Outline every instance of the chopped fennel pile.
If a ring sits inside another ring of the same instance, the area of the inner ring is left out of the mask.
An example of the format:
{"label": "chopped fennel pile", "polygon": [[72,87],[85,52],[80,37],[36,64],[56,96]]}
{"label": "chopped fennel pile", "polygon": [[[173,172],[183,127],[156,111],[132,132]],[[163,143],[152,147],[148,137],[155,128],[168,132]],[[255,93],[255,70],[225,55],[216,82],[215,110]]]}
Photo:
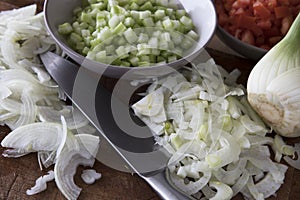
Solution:
{"label": "chopped fennel pile", "polygon": [[[274,195],[284,181],[287,166],[279,163],[282,157],[294,164],[298,161],[293,160],[297,148],[284,143],[283,139],[278,135],[274,138],[268,135],[271,131],[264,124],[247,102],[244,87],[235,83],[239,75],[238,69],[229,73],[215,63],[212,58],[206,62],[184,68],[181,74],[177,72],[157,80],[149,86],[146,95],[132,107],[136,115],[143,120],[146,125],[150,127],[156,138],[157,143],[165,148],[171,155],[168,165],[167,177],[172,185],[197,199],[229,199],[241,192],[246,199],[264,199]],[[275,154],[275,162],[271,157],[271,148]]]}
{"label": "chopped fennel pile", "polygon": [[[19,157],[36,151],[41,170],[48,170],[48,174],[41,177],[36,180],[36,185],[26,191],[29,196],[40,192],[47,188],[46,182],[50,181],[54,179],[59,189],[67,199],[75,199],[79,196],[81,189],[73,182],[73,177],[79,164],[85,166],[92,167],[95,161],[95,154],[98,150],[99,146],[99,137],[92,135],[96,130],[89,125],[88,120],[77,110],[63,101],[64,97],[57,85],[53,82],[41,63],[37,55],[48,50],[55,48],[55,44],[46,31],[43,19],[43,13],[36,14],[36,5],[32,5],[26,7],[14,10],[6,11],[0,13],[0,125],[7,125],[12,131],[2,140],[1,145],[7,149],[1,154],[6,157]],[[99,179],[99,175],[93,173],[90,178]],[[46,169],[54,164],[54,171]],[[59,48],[56,48],[57,53],[60,53]]]}

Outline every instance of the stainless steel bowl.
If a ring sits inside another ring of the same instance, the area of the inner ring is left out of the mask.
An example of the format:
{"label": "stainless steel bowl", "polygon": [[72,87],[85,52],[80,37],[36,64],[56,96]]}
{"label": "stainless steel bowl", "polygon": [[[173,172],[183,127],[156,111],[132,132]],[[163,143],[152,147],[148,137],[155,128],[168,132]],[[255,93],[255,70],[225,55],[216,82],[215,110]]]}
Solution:
{"label": "stainless steel bowl", "polygon": [[211,0],[203,0],[199,1],[191,0],[182,0],[181,4],[189,14],[193,21],[197,32],[201,36],[195,48],[184,57],[176,61],[169,63],[167,65],[161,65],[145,67],[127,67],[111,65],[106,64],[87,59],[69,47],[66,42],[64,37],[61,36],[58,32],[58,25],[59,25],[65,22],[72,22],[72,12],[74,8],[81,5],[81,0],[46,0],[44,5],[45,19],[46,27],[54,39],[67,55],[77,62],[78,64],[91,70],[98,74],[108,76],[108,77],[119,78],[127,74],[126,78],[131,79],[138,79],[148,77],[155,77],[167,74],[183,66],[194,59],[203,49],[212,37],[215,31],[217,20],[214,6]]}

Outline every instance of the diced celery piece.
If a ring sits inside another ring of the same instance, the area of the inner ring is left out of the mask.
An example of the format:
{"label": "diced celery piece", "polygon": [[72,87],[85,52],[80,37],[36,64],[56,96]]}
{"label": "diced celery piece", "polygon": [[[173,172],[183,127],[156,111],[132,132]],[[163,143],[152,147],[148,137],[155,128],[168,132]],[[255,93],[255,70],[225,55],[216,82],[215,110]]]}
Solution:
{"label": "diced celery piece", "polygon": [[139,10],[139,6],[136,2],[132,2],[130,5],[130,9],[133,10]]}
{"label": "diced celery piece", "polygon": [[140,6],[139,10],[145,11],[146,10],[150,10],[150,11],[154,10],[154,8],[151,2],[148,1],[145,3],[141,6]]}
{"label": "diced celery piece", "polygon": [[161,6],[168,7],[168,0],[156,0],[156,4]]}
{"label": "diced celery piece", "polygon": [[139,14],[139,19],[141,20],[151,17],[151,11],[147,10],[145,11],[140,11]]}
{"label": "diced celery piece", "polygon": [[163,27],[162,22],[161,21],[157,21],[155,24],[155,28],[156,27],[160,29],[164,28]]}
{"label": "diced celery piece", "polygon": [[95,60],[96,58],[96,53],[92,51],[90,51],[88,52],[86,57],[92,60]]}
{"label": "diced celery piece", "polygon": [[115,46],[113,45],[107,45],[109,46],[105,46],[105,50],[107,54],[113,54],[115,51]]}
{"label": "diced celery piece", "polygon": [[157,37],[154,37],[150,38],[150,40],[148,42],[150,48],[157,49],[158,47],[158,38]]}
{"label": "diced celery piece", "polygon": [[168,50],[169,49],[168,42],[166,41],[162,41],[162,39],[159,43],[159,49],[162,50]]}
{"label": "diced celery piece", "polygon": [[179,57],[182,57],[183,55],[183,50],[181,48],[177,47],[175,47],[172,51],[173,53]]}
{"label": "diced celery piece", "polygon": [[166,10],[163,10],[159,9],[161,10],[156,10],[154,14],[155,21],[156,20],[161,20],[166,16],[165,11]]}
{"label": "diced celery piece", "polygon": [[151,54],[156,56],[160,55],[160,50],[158,49],[151,49]]}
{"label": "diced celery piece", "polygon": [[107,39],[112,36],[112,33],[108,27],[104,27],[97,35],[97,38],[101,39],[103,41]]}
{"label": "diced celery piece", "polygon": [[172,8],[167,8],[166,11],[166,15],[168,15],[170,17],[175,14],[174,13],[174,12]]}
{"label": "diced celery piece", "polygon": [[96,9],[102,10],[106,9],[106,4],[103,2],[99,2],[97,3],[91,4],[91,8],[93,9],[98,8]]}
{"label": "diced celery piece", "polygon": [[128,54],[127,53],[124,46],[119,46],[115,51],[118,57],[120,57],[124,55],[124,54]]}
{"label": "diced celery piece", "polygon": [[168,50],[173,50],[175,47],[174,43],[171,41],[169,41],[168,44]]}
{"label": "diced celery piece", "polygon": [[170,40],[171,42],[171,37],[169,32],[165,32],[161,34],[160,37],[161,40],[169,42]]}
{"label": "diced celery piece", "polygon": [[113,15],[109,20],[108,23],[109,27],[114,28],[120,23],[120,19],[117,15]]}
{"label": "diced celery piece", "polygon": [[156,56],[151,54],[150,53],[149,58],[150,63],[156,63]]}
{"label": "diced celery piece", "polygon": [[99,18],[101,19],[97,19],[96,22],[96,27],[98,28],[106,26],[107,24],[106,20],[103,18]]}
{"label": "diced celery piece", "polygon": [[124,33],[124,35],[126,39],[130,44],[135,42],[139,39],[138,38],[136,34],[132,29],[133,28],[128,28]]}
{"label": "diced celery piece", "polygon": [[165,62],[167,60],[165,58],[161,56],[157,56],[157,62]]}
{"label": "diced celery piece", "polygon": [[124,24],[126,27],[132,27],[133,26],[135,22],[133,18],[131,17],[127,17],[126,19],[125,17]]}
{"label": "diced celery piece", "polygon": [[127,42],[125,38],[124,37],[120,37],[117,41],[117,44],[118,46],[127,44]]}
{"label": "diced celery piece", "polygon": [[82,31],[81,29],[81,33],[82,37],[87,37],[91,35],[89,30],[87,29],[83,29]]}
{"label": "diced celery piece", "polygon": [[81,52],[84,47],[85,47],[85,43],[82,41],[78,42],[77,41],[75,48],[79,51]]}
{"label": "diced celery piece", "polygon": [[83,12],[82,11],[80,19],[82,22],[91,23],[92,20],[92,16],[90,14]]}
{"label": "diced celery piece", "polygon": [[130,62],[122,61],[120,65],[121,66],[130,67],[131,66]]}
{"label": "diced celery piece", "polygon": [[189,28],[194,26],[193,25],[193,24],[191,19],[186,16],[182,16],[180,19],[180,22],[184,25]]}
{"label": "diced celery piece", "polygon": [[135,10],[131,10],[130,13],[131,17],[135,20],[139,20],[140,18],[140,12]]}
{"label": "diced celery piece", "polygon": [[167,59],[169,64],[170,63],[173,62],[177,60],[177,57],[175,55],[171,55],[173,56],[169,56]]}
{"label": "diced celery piece", "polygon": [[143,19],[142,22],[145,27],[153,27],[154,25],[153,19],[150,17]]}
{"label": "diced celery piece", "polygon": [[106,51],[100,51],[96,53],[95,56],[96,61],[101,62],[105,62],[106,58]]}
{"label": "diced celery piece", "polygon": [[121,22],[113,29],[113,33],[116,34],[122,34],[126,29],[125,25]]}
{"label": "diced celery piece", "polygon": [[137,57],[132,57],[129,59],[129,63],[130,62],[132,66],[138,66],[139,60],[139,58]]}
{"label": "diced celery piece", "polygon": [[91,47],[95,47],[97,45],[101,43],[101,40],[98,38],[96,38],[90,41]]}
{"label": "diced celery piece", "polygon": [[79,6],[74,9],[73,10],[73,15],[76,15],[77,16],[82,10],[83,9]]}
{"label": "diced celery piece", "polygon": [[71,33],[73,30],[73,26],[72,28],[71,24],[66,22],[67,23],[62,24],[58,26],[58,32],[63,35],[67,35]]}
{"label": "diced celery piece", "polygon": [[186,11],[183,9],[178,9],[180,10],[176,10],[175,13],[176,19],[178,19],[178,21],[181,17],[186,16]]}
{"label": "diced celery piece", "polygon": [[114,15],[122,15],[126,13],[126,10],[123,8],[117,5],[114,5],[111,10],[111,14]]}
{"label": "diced celery piece", "polygon": [[152,36],[155,37],[159,38],[161,36],[162,32],[158,30],[157,30],[153,32]]}
{"label": "diced celery piece", "polygon": [[82,41],[83,39],[79,34],[72,32],[70,35],[70,41],[75,44],[78,42]]}
{"label": "diced celery piece", "polygon": [[191,39],[187,37],[184,37],[182,43],[181,42],[181,47],[186,50],[190,48],[194,45],[195,41],[194,41]]}
{"label": "diced celery piece", "polygon": [[181,44],[182,40],[183,34],[182,34],[178,32],[175,31],[170,33],[171,37],[171,39],[174,43],[174,44],[178,45]]}
{"label": "diced celery piece", "polygon": [[149,62],[145,61],[140,61],[139,63],[138,61],[138,66],[141,67],[147,67],[151,65]]}
{"label": "diced celery piece", "polygon": [[91,50],[87,47],[84,47],[82,51],[83,54],[86,55],[87,55],[87,53]]}
{"label": "diced celery piece", "polygon": [[199,39],[199,36],[195,31],[191,30],[187,33],[187,36],[191,38],[196,41],[197,40]]}
{"label": "diced celery piece", "polygon": [[166,30],[173,30],[173,26],[174,28],[173,23],[170,18],[168,18],[166,19],[162,22],[163,26]]}

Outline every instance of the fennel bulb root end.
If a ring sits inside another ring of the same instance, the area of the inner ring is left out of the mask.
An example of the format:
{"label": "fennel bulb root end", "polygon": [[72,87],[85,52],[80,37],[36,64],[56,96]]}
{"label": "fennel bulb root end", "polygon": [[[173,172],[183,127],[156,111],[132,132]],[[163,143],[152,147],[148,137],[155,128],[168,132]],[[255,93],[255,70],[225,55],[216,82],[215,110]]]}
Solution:
{"label": "fennel bulb root end", "polygon": [[285,137],[299,137],[300,135],[300,127],[298,122],[293,120],[294,116],[290,117],[296,112],[292,107],[287,107],[279,102],[274,103],[268,99],[266,94],[261,94],[249,93],[248,96],[248,100],[251,105],[254,109],[261,117],[264,121],[267,124],[278,134]]}

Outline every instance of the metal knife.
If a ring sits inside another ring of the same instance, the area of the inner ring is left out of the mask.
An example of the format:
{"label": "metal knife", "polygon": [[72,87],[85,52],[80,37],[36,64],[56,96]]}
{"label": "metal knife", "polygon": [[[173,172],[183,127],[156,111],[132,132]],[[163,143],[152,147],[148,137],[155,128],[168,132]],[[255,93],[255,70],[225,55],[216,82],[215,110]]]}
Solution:
{"label": "metal knife", "polygon": [[[148,127],[136,125],[132,119],[134,116],[130,114],[130,106],[123,101],[120,95],[111,92],[104,88],[99,82],[100,77],[84,67],[80,67],[72,62],[50,51],[40,55],[40,57],[46,69],[60,87],[71,100],[73,104],[84,114],[95,127],[99,134],[101,142],[106,144],[100,144],[100,151],[103,146],[109,149],[104,152],[99,152],[111,158],[115,162],[113,168],[120,169],[126,165],[135,173],[136,173],[142,178],[159,194],[162,199],[169,200],[179,200],[194,199],[175,188],[167,179],[166,176],[166,164],[170,155],[162,148],[157,147],[151,132]],[[103,161],[100,155],[99,160]],[[122,161],[119,161],[120,157]]]}

